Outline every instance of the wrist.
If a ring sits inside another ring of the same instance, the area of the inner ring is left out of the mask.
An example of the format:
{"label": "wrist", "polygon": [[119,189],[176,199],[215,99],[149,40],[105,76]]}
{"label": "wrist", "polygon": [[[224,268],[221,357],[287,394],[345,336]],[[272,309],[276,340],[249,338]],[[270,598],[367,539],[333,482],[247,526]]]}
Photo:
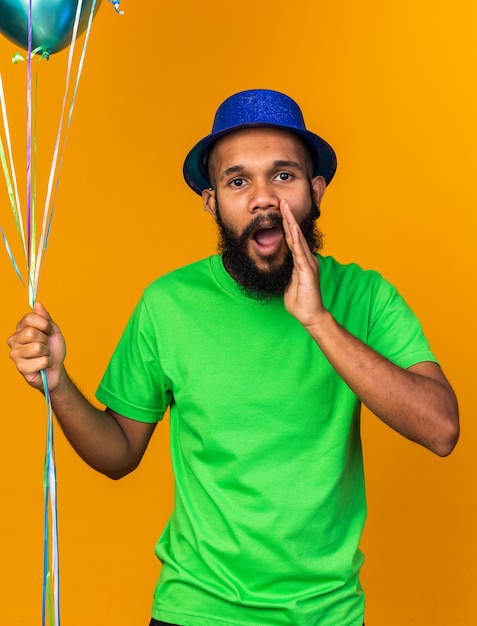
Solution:
{"label": "wrist", "polygon": [[330,335],[336,322],[330,312],[323,308],[320,312],[316,314],[305,324],[302,325],[318,344]]}
{"label": "wrist", "polygon": [[49,393],[51,397],[58,397],[62,395],[67,389],[71,381],[64,367],[60,367],[62,368],[57,372],[56,376],[48,376],[49,389]]}

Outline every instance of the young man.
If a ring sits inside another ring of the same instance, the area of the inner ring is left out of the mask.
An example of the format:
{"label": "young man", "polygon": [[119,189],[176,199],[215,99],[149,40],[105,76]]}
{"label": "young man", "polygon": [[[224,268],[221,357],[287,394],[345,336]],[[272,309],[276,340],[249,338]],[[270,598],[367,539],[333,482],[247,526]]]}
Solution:
{"label": "young man", "polygon": [[321,199],[336,170],[333,148],[306,128],[298,104],[283,94],[266,90],[253,90],[234,95],[219,107],[211,134],[198,143],[185,159],[184,176],[219,226],[221,254],[170,273],[148,286],[132,317],[96,394],[107,409],[95,409],[76,389],[64,368],[65,344],[59,329],[39,303],[20,323],[9,341],[12,358],[29,384],[41,390],[40,369],[46,369],[54,411],[68,439],[86,462],[113,479],[122,477],[137,467],[156,425],[170,406],[172,459],[176,483],[174,512],[155,549],[163,565],[156,589],[151,624],[190,626],[286,625],[362,626],[365,601],[358,577],[363,558],[358,548],[365,517],[364,481],[359,428],[360,402],[365,403],[378,417],[401,434],[443,456],[451,453],[459,434],[456,398],[423,336],[419,323],[397,292],[379,275],[317,254],[322,242],[316,225]]}

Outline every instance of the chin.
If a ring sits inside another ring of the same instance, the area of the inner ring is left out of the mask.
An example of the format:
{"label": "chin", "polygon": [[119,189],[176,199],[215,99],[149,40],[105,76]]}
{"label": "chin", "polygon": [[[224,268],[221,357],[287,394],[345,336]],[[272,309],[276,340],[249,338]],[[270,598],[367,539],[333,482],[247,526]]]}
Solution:
{"label": "chin", "polygon": [[251,258],[257,270],[262,273],[265,274],[275,271],[279,269],[283,266],[284,260],[283,258],[278,259],[276,258],[262,258],[258,259]]}

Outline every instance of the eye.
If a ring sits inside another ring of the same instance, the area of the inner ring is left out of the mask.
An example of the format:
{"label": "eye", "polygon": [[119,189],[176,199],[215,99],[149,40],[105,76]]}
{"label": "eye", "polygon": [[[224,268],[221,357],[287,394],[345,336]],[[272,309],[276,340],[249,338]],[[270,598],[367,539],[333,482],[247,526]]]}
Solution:
{"label": "eye", "polygon": [[230,181],[230,185],[233,187],[240,187],[244,185],[245,184],[245,180],[242,178],[235,178]]}
{"label": "eye", "polygon": [[293,178],[293,174],[292,174],[288,172],[280,172],[275,178],[281,181],[287,181]]}

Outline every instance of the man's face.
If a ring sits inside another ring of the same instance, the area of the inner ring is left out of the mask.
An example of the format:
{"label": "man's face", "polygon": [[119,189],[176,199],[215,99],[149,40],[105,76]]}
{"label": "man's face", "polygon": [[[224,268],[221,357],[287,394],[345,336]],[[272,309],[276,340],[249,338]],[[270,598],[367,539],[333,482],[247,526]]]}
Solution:
{"label": "man's face", "polygon": [[312,178],[312,164],[307,149],[294,134],[278,129],[258,128],[237,131],[222,138],[214,145],[209,160],[209,169],[213,190],[203,191],[204,206],[218,223],[221,239],[220,246],[223,253],[225,267],[236,281],[249,291],[267,295],[281,295],[290,279],[293,263],[285,238],[281,220],[280,200],[287,200],[311,248],[316,250],[319,246],[319,233],[315,232],[315,221],[319,214],[317,207],[324,192],[324,180],[320,177]]}

